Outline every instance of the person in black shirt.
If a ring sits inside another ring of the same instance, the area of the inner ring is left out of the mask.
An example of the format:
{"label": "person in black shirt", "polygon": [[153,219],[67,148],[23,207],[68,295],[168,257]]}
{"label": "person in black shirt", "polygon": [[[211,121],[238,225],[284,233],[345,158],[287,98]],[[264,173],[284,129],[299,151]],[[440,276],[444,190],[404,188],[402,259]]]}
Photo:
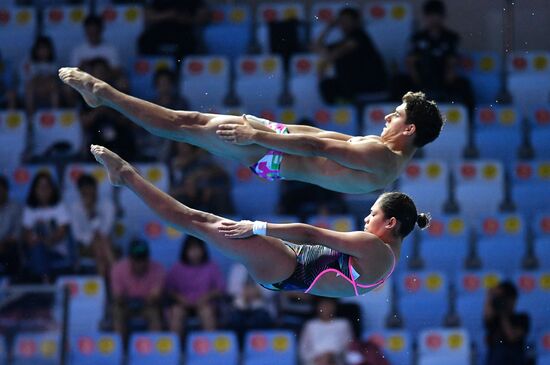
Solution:
{"label": "person in black shirt", "polygon": [[486,333],[486,341],[488,349],[486,365],[522,365],[526,364],[525,342],[529,331],[530,323],[529,316],[525,313],[515,313],[515,307],[518,295],[517,289],[513,283],[508,281],[504,281],[494,288],[488,291],[484,309],[484,321]]}
{"label": "person in black shirt", "polygon": [[423,6],[424,28],[413,34],[410,41],[410,48],[406,62],[407,74],[398,76],[395,81],[392,90],[393,98],[398,98],[404,91],[420,89],[433,98],[444,101],[454,101],[463,103],[472,110],[474,106],[473,94],[468,80],[457,74],[459,35],[446,27],[444,23],[446,12],[444,3],[439,0],[428,0]]}
{"label": "person in black shirt", "polygon": [[[321,81],[319,86],[323,98],[327,103],[332,104],[338,101],[353,101],[359,93],[363,93],[385,91],[387,86],[387,78],[385,66],[382,58],[368,34],[363,30],[361,18],[359,11],[353,8],[344,8],[339,13],[338,17],[332,22],[327,27],[320,35],[315,44],[315,48],[321,55],[321,64],[319,69]],[[326,45],[326,39],[329,34],[337,25],[344,36],[342,40],[333,44]],[[329,65],[334,65],[334,77],[326,77]]]}

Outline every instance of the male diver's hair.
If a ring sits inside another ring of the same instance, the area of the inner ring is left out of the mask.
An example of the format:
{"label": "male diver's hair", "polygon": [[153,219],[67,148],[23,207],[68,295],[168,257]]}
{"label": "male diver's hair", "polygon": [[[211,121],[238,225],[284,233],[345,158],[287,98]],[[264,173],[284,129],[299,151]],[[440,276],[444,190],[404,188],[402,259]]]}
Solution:
{"label": "male diver's hair", "polygon": [[381,195],[379,199],[380,208],[386,218],[395,217],[399,225],[397,229],[397,235],[402,238],[406,237],[414,228],[416,224],[422,229],[428,228],[431,218],[429,214],[423,213],[418,214],[416,207],[412,199],[406,194],[399,192],[389,192]]}
{"label": "male diver's hair", "polygon": [[406,124],[414,124],[416,128],[414,143],[415,147],[421,147],[435,140],[439,135],[442,129],[444,122],[443,117],[434,101],[427,100],[425,94],[421,92],[411,92],[409,91],[403,96],[402,101],[407,104],[405,109],[407,117]]}

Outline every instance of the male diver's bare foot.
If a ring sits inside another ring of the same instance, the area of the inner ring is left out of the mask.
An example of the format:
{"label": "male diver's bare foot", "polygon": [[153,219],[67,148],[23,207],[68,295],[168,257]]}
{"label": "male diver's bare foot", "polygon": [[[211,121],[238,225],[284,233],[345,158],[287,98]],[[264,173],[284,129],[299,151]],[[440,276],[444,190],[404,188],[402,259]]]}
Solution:
{"label": "male diver's bare foot", "polygon": [[100,99],[97,95],[97,92],[100,87],[107,85],[104,81],[98,79],[85,72],[84,72],[77,68],[67,67],[59,68],[58,74],[60,79],[65,83],[73,88],[80,93],[88,105],[93,108],[100,106],[102,103]]}
{"label": "male diver's bare foot", "polygon": [[91,145],[90,150],[93,155],[98,162],[104,166],[107,171],[109,180],[113,186],[119,186],[123,185],[122,177],[121,175],[124,170],[129,169],[127,170],[133,169],[131,165],[115,153],[104,147],[97,145]]}

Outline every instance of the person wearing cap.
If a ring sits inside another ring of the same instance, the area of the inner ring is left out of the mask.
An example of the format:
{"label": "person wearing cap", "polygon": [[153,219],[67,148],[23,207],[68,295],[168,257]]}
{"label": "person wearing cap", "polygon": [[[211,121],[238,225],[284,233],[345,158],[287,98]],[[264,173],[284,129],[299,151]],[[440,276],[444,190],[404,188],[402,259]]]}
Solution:
{"label": "person wearing cap", "polygon": [[132,317],[141,317],[146,320],[149,331],[161,331],[161,299],[165,278],[165,271],[162,265],[150,259],[149,245],[146,241],[137,239],[130,242],[128,250],[128,257],[121,260],[112,267],[111,274],[111,292],[114,305],[113,313],[115,330],[125,338],[127,334],[126,322]]}

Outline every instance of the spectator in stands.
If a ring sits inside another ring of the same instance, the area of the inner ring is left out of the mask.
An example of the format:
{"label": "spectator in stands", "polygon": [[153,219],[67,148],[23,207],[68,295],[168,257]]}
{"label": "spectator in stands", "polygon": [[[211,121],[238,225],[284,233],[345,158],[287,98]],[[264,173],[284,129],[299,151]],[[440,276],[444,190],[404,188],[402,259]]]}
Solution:
{"label": "spectator in stands", "polygon": [[179,59],[185,56],[196,52],[199,46],[196,27],[203,25],[209,20],[210,15],[206,6],[203,0],[188,0],[184,1],[176,0],[152,0],[150,6],[146,9],[145,16],[146,28],[139,40],[139,53],[147,55],[155,54],[173,55]]}
{"label": "spectator in stands", "polygon": [[13,276],[19,273],[21,257],[20,256],[20,249],[22,208],[19,204],[9,199],[9,182],[5,176],[0,175],[0,274],[6,274]]}
{"label": "spectator in stands", "polygon": [[214,161],[213,157],[200,148],[188,144],[174,143],[172,149],[176,152],[170,153],[173,157],[170,162],[172,177],[170,193],[175,198],[183,203],[191,205],[200,209],[207,209],[216,214],[233,214],[233,207],[230,194],[231,188],[230,179],[227,173]]}
{"label": "spectator in stands", "polygon": [[[364,29],[359,10],[349,7],[341,10],[337,18],[329,24],[325,30],[320,34],[314,46],[315,51],[320,53],[321,63],[319,68],[320,76],[320,91],[325,102],[332,104],[340,101],[353,102],[359,94],[386,91],[387,87],[387,78],[384,62],[374,43]],[[326,44],[327,37],[337,26],[343,34],[343,40],[332,44]],[[329,66],[334,66],[335,77],[328,77]]]}
{"label": "spectator in stands", "polygon": [[219,298],[223,291],[224,284],[219,267],[210,258],[205,243],[197,238],[190,236],[185,239],[181,250],[180,261],[171,268],[166,279],[166,289],[173,302],[168,312],[170,330],[182,335],[186,318],[190,315],[198,315],[203,330],[215,330],[217,323],[215,299]]}
{"label": "spectator in stands", "polygon": [[56,108],[60,106],[60,89],[57,74],[58,66],[55,62],[56,58],[53,42],[49,37],[43,36],[38,36],[33,44],[29,62],[25,65],[23,74],[25,89],[25,106],[28,114],[31,115],[38,109],[45,108]]}
{"label": "spectator in stands", "polygon": [[317,309],[316,318],[309,320],[305,325],[300,338],[299,349],[300,358],[305,365],[335,365],[344,364],[345,353],[353,340],[352,330],[349,321],[344,319],[335,318],[337,306],[337,302],[334,298],[319,297],[317,304]]}
{"label": "spectator in stands", "polygon": [[111,236],[113,228],[115,215],[115,209],[111,200],[104,197],[99,197],[96,179],[92,175],[83,174],[78,178],[77,183],[79,194],[79,199],[75,199],[70,206],[72,234],[78,245],[79,253],[79,258],[93,258],[99,274],[106,279],[109,279],[110,268],[114,260],[114,255],[112,247]]}
{"label": "spectator in stands", "polygon": [[71,65],[82,68],[86,63],[99,58],[106,60],[110,68],[117,71],[120,66],[120,58],[118,50],[116,47],[104,41],[103,36],[104,27],[103,20],[100,16],[94,15],[88,15],[83,23],[85,33],[86,41],[72,50],[71,55]]}
{"label": "spectator in stands", "polygon": [[413,34],[410,41],[410,48],[406,64],[407,74],[398,76],[394,82],[392,96],[396,100],[400,100],[402,91],[415,90],[422,90],[431,97],[443,101],[451,101],[463,103],[472,110],[474,106],[473,92],[467,79],[458,75],[457,71],[458,59],[458,48],[460,39],[459,35],[445,26],[446,7],[441,0],[427,0],[423,6],[424,28]]}
{"label": "spectator in stands", "polygon": [[61,200],[60,191],[49,172],[40,172],[33,178],[23,213],[23,238],[27,272],[32,274],[32,279],[40,279],[45,282],[49,282],[54,268],[60,266],[62,261],[66,262],[69,257],[69,218],[67,210]]}
{"label": "spectator in stands", "polygon": [[489,290],[484,307],[484,318],[488,350],[486,364],[491,365],[507,364],[508,365],[526,365],[526,340],[529,332],[530,324],[529,316],[525,313],[517,313],[515,310],[518,294],[516,287],[512,282],[504,281],[494,288]]}
{"label": "spectator in stands", "polygon": [[271,315],[273,292],[263,288],[252,279],[248,273],[244,265],[237,263],[231,266],[228,278],[227,292],[232,296],[232,306],[231,313],[229,317],[229,327],[236,331],[240,339],[244,338],[246,331],[254,329],[264,329],[273,326],[273,319]]}
{"label": "spectator in stands", "polygon": [[[133,124],[120,114],[109,108],[104,107],[98,108],[91,108],[83,106],[80,117],[84,132],[84,136],[86,141],[84,155],[88,156],[87,146],[91,144],[99,144],[109,146],[115,151],[122,152],[128,155],[130,160],[135,159],[136,151],[135,133]],[[108,61],[103,58],[97,58],[88,62],[86,66],[92,74],[99,75],[112,82],[122,89],[128,85],[122,82],[124,78],[117,77],[109,65]]]}
{"label": "spectator in stands", "polygon": [[114,308],[114,327],[125,339],[128,333],[127,326],[129,320],[136,317],[146,319],[148,331],[161,331],[161,300],[164,287],[165,271],[162,265],[150,259],[149,245],[146,241],[137,239],[130,242],[127,257],[114,264],[111,270],[111,289]]}

